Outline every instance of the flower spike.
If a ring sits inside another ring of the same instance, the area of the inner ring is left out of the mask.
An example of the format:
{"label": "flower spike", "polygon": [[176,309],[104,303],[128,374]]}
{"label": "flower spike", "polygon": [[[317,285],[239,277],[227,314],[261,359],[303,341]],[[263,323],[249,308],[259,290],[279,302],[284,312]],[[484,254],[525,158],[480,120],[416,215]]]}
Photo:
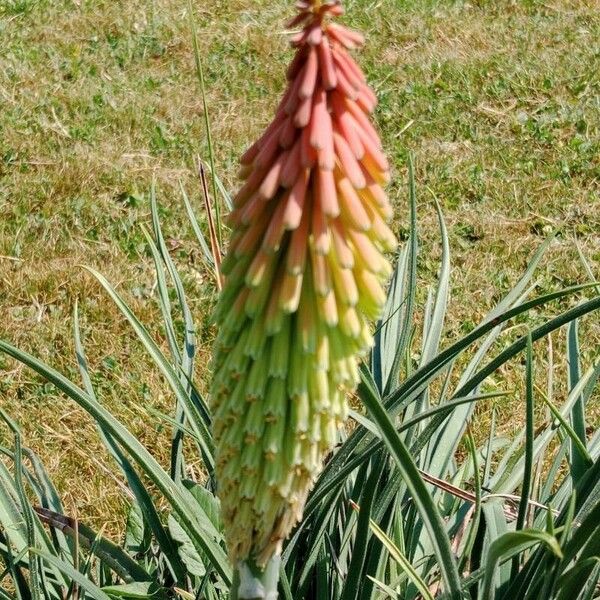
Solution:
{"label": "flower spike", "polygon": [[358,383],[358,362],[373,343],[369,323],[380,316],[385,300],[385,284],[392,268],[382,253],[394,250],[397,241],[386,223],[393,211],[382,187],[391,179],[379,136],[368,118],[377,102],[362,72],[348,51],[363,46],[364,36],[332,21],[343,13],[340,0],[298,0],[298,13],[287,26],[302,29],[290,40],[296,54],[287,72],[288,86],[271,125],[241,158],[243,182],[228,220],[234,231],[224,266],[226,281],[215,315],[219,329],[214,355],[214,430],[217,452],[217,476],[230,555],[235,565],[247,563],[263,569],[280,554],[283,541],[300,519],[309,491],[348,414],[347,395]]}

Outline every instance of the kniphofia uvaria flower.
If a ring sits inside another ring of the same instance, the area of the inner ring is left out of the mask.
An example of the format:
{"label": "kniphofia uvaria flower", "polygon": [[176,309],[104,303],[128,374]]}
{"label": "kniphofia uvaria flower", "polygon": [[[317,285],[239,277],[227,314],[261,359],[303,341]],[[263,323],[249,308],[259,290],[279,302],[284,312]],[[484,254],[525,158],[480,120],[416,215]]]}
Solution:
{"label": "kniphofia uvaria flower", "polygon": [[389,167],[378,135],[369,118],[377,102],[362,72],[348,52],[364,44],[362,35],[334,22],[343,11],[340,1],[301,0],[297,2],[298,14],[288,25],[302,30],[291,38],[296,54],[287,72],[288,86],[274,118],[262,136],[241,158],[241,178],[245,181],[236,196],[229,222],[233,232],[227,256],[222,266],[226,281],[215,315],[219,330],[214,359],[214,432],[217,448],[217,477],[230,555],[236,565],[248,561],[262,569],[280,551],[282,542],[301,517],[307,495],[326,455],[335,443],[347,415],[347,393],[358,384],[358,361],[372,344],[370,323],[378,317],[386,299],[384,284],[392,269],[383,254],[396,248],[396,239],[386,223],[393,212],[382,187],[389,181]]}

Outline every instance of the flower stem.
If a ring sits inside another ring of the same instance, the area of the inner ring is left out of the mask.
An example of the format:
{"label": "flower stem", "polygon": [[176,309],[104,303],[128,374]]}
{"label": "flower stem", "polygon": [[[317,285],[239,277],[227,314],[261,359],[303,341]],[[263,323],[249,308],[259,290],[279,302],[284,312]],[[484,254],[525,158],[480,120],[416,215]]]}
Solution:
{"label": "flower stem", "polygon": [[252,561],[240,562],[235,570],[232,586],[230,600],[277,600],[278,594],[279,571],[281,563],[281,557],[275,556],[269,561],[264,569],[258,568]]}

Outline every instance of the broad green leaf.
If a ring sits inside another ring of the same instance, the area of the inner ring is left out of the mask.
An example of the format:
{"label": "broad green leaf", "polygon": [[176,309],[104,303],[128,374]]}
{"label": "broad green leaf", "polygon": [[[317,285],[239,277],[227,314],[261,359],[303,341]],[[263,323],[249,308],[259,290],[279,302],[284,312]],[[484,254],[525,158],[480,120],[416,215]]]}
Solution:
{"label": "broad green leaf", "polygon": [[167,597],[166,590],[155,583],[151,582],[137,582],[128,584],[108,586],[103,587],[102,591],[112,597],[133,600],[143,600],[151,598],[158,599]]}
{"label": "broad green leaf", "polygon": [[168,519],[168,526],[172,537],[178,545],[178,551],[182,561],[186,567],[189,574],[200,577],[206,575],[206,566],[198,551],[188,535],[172,514]]}
{"label": "broad green leaf", "polygon": [[126,525],[124,547],[126,551],[133,555],[144,554],[147,550],[147,539],[143,513],[138,503],[135,500],[130,506],[128,512]]}

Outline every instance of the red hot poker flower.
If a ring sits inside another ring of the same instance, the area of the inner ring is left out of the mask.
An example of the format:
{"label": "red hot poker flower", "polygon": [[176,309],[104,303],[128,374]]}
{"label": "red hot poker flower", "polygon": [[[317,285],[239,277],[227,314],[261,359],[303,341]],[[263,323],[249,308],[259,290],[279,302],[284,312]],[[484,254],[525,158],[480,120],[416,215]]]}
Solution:
{"label": "red hot poker flower", "polygon": [[291,38],[296,54],[287,72],[288,86],[270,126],[241,158],[243,184],[235,198],[229,222],[234,231],[223,268],[226,281],[216,312],[219,333],[215,349],[213,391],[219,489],[231,558],[237,563],[249,560],[262,567],[281,551],[281,544],[301,517],[307,495],[347,416],[346,394],[358,385],[358,361],[373,343],[369,323],[379,317],[387,296],[383,287],[392,269],[382,253],[395,250],[397,241],[386,223],[393,213],[383,188],[391,176],[378,134],[368,117],[378,103],[359,67],[347,51],[363,46],[364,36],[332,21],[344,12],[339,1],[300,0],[296,4],[299,14],[287,25],[302,29]]}

